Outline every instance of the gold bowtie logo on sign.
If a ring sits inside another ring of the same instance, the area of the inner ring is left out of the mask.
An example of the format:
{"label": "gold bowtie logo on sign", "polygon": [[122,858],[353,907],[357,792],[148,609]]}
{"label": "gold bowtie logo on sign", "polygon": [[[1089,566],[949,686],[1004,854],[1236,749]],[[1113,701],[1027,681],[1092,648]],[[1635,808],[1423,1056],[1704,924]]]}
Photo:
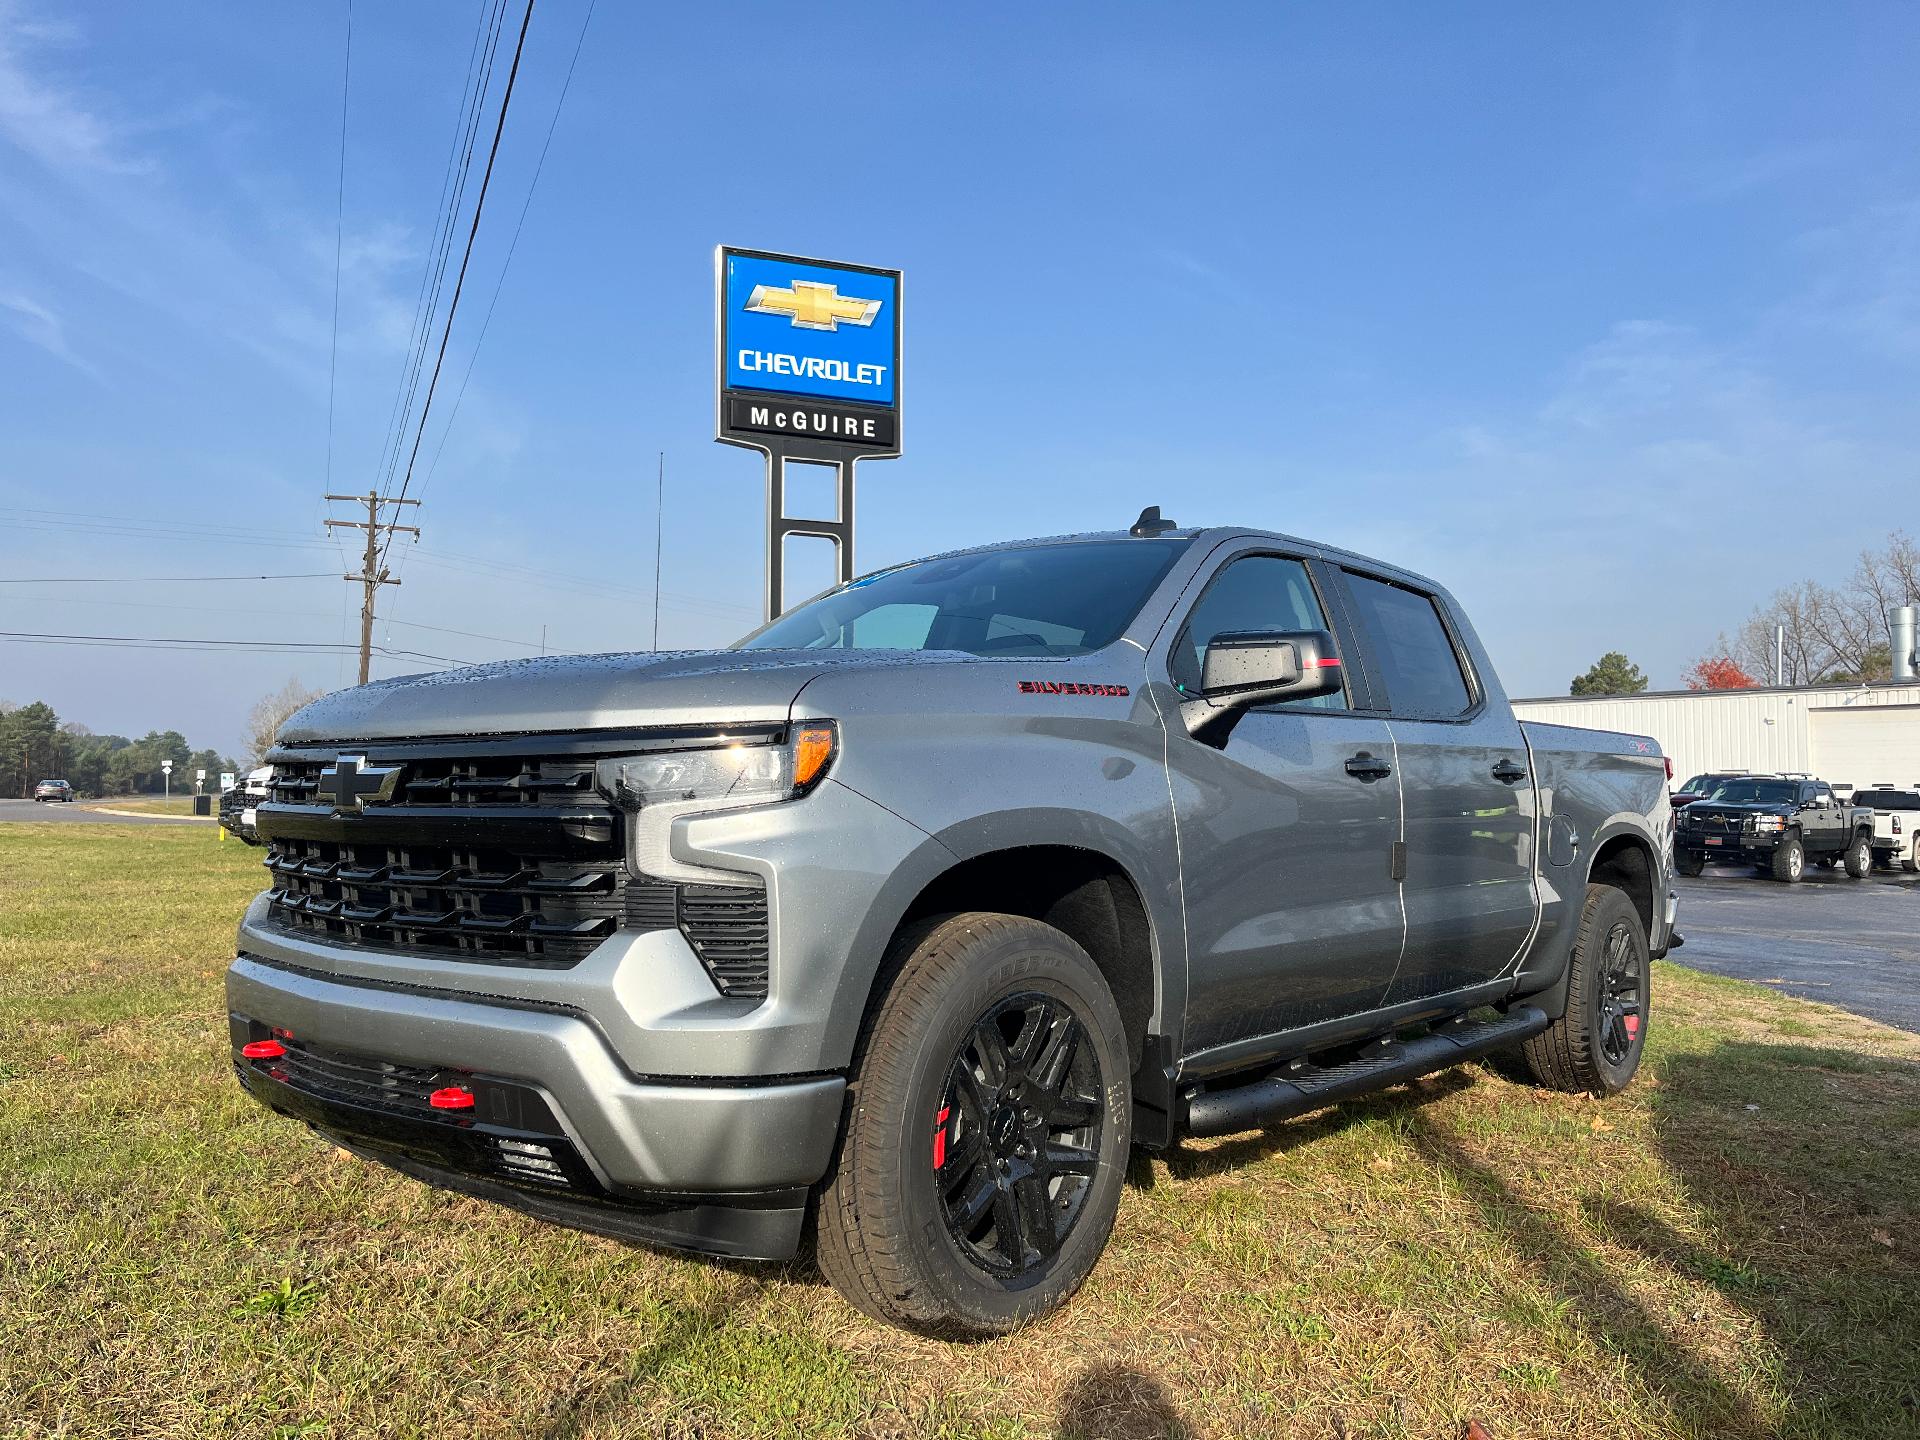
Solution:
{"label": "gold bowtie logo on sign", "polygon": [[745,308],[749,312],[790,316],[793,327],[835,332],[841,322],[870,327],[881,308],[882,301],[839,296],[836,285],[796,279],[788,290],[766,285],[755,285]]}

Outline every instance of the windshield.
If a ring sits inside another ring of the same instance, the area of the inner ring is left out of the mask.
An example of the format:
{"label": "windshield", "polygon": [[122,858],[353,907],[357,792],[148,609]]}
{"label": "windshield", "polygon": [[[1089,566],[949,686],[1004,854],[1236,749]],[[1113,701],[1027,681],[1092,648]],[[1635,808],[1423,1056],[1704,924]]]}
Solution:
{"label": "windshield", "polygon": [[1707,798],[1714,802],[1729,804],[1789,804],[1795,801],[1798,787],[1792,782],[1740,780],[1729,780],[1721,783]]}
{"label": "windshield", "polygon": [[870,575],[824,593],[735,644],[734,649],[889,649],[958,651],[985,656],[1061,657],[1088,654],[1117,640],[1190,540],[1125,539],[1016,547],[914,562]]}

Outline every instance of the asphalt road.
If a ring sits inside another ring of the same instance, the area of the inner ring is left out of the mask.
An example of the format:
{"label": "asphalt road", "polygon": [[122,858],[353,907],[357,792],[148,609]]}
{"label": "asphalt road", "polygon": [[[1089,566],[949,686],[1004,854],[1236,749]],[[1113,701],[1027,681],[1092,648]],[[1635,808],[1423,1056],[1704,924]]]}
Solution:
{"label": "asphalt road", "polygon": [[7,799],[0,801],[0,822],[17,821],[42,821],[60,823],[103,823],[127,825],[204,825],[210,822],[204,817],[108,815],[91,810],[81,803],[37,803],[31,800]]}
{"label": "asphalt road", "polygon": [[1711,866],[1701,878],[1678,878],[1679,905],[1675,927],[1687,942],[1670,960],[1709,973],[1764,983],[1786,993],[1831,1004],[1906,1030],[1920,1032],[1920,876],[1876,872],[1872,878],[1855,882],[1838,871],[1809,870],[1802,882],[1790,885],[1759,877],[1752,869]]}

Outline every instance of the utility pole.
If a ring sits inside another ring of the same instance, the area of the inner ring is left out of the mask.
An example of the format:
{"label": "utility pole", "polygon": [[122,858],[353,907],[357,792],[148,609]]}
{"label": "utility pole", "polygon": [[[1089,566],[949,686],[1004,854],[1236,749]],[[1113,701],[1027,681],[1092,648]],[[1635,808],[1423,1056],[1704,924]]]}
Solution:
{"label": "utility pole", "polygon": [[364,522],[328,518],[326,524],[330,531],[335,528],[358,528],[366,532],[362,572],[345,574],[344,579],[364,586],[359,657],[359,685],[369,681],[371,643],[375,613],[375,597],[379,585],[402,583],[390,575],[382,561],[381,535],[403,532],[419,537],[420,528],[382,519],[385,508],[420,504],[418,499],[387,498],[370,489],[366,496],[326,495],[326,501],[365,504],[369,518]]}

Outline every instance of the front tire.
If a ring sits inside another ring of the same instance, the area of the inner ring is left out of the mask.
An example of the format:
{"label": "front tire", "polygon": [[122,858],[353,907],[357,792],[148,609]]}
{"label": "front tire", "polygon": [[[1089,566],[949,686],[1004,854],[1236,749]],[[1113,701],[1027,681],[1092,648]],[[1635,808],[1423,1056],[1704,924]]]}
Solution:
{"label": "front tire", "polygon": [[1608,1097],[1625,1088],[1637,1071],[1645,1041],[1650,1005],[1650,949],[1644,923],[1630,896],[1614,886],[1588,884],[1571,953],[1566,1009],[1546,1030],[1522,1043],[1522,1055],[1529,1074],[1543,1088]]}
{"label": "front tire", "polygon": [[1080,1286],[1105,1247],[1117,1210],[1132,1137],[1129,1051],[1117,1006],[1098,968],[1079,945],[1053,927],[1021,917],[972,911],[903,938],[889,960],[895,972],[855,1051],[840,1149],[819,1201],[816,1222],[819,1267],[845,1299],[876,1319],[934,1335],[978,1339],[1006,1333],[1062,1305]]}
{"label": "front tire", "polygon": [[1697,852],[1680,851],[1676,853],[1675,862],[1677,871],[1683,876],[1698,877],[1703,873],[1706,863],[1704,855]]}
{"label": "front tire", "polygon": [[1784,883],[1797,883],[1803,877],[1805,866],[1805,854],[1802,842],[1796,836],[1781,840],[1772,857],[1770,867],[1773,878]]}

